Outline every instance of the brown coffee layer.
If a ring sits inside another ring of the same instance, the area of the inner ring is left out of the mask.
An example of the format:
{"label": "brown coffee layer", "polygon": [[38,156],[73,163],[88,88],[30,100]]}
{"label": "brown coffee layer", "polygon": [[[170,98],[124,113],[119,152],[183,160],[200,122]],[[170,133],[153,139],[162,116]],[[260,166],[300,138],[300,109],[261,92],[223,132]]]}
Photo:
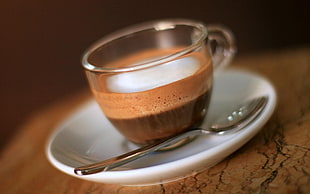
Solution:
{"label": "brown coffee layer", "polygon": [[203,120],[206,113],[208,103],[209,103],[210,96],[211,90],[195,99],[184,104],[180,106],[177,106],[172,109],[154,114],[132,118],[126,119],[121,119],[109,118],[115,127],[119,129],[120,132],[133,142],[139,144],[147,144],[152,143],[162,138],[173,136],[187,129],[197,127]]}

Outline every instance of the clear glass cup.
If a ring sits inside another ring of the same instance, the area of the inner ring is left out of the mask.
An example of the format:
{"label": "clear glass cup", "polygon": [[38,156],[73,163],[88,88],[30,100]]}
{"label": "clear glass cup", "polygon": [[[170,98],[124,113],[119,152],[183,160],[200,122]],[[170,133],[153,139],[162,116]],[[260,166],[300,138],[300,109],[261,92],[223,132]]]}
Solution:
{"label": "clear glass cup", "polygon": [[191,128],[199,126],[205,117],[212,91],[214,69],[219,69],[229,64],[236,51],[233,35],[228,29],[221,26],[209,25],[207,26],[200,22],[183,19],[171,19],[167,20],[149,22],[129,27],[106,36],[101,39],[91,46],[83,55],[82,62],[91,89],[104,114],[119,131],[130,141],[140,145],[151,143],[157,140],[175,135]]}

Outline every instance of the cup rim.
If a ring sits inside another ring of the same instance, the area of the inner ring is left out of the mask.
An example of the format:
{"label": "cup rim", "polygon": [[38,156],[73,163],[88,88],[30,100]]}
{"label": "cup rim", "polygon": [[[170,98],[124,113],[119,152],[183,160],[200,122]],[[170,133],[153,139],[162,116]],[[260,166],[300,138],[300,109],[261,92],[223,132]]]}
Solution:
{"label": "cup rim", "polygon": [[[130,26],[114,32],[103,37],[94,43],[87,49],[85,51],[82,56],[82,64],[85,69],[94,72],[108,72],[112,73],[133,71],[146,68],[151,67],[165,63],[191,52],[201,46],[204,42],[208,35],[207,28],[202,22],[186,19],[168,19],[164,20],[159,20],[142,23]],[[87,61],[89,57],[95,50],[99,48],[103,45],[112,42],[112,41],[135,33],[140,32],[145,30],[154,29],[158,31],[172,29],[176,27],[176,26],[189,26],[200,30],[201,32],[199,36],[196,41],[192,43],[188,46],[182,49],[171,54],[149,62],[143,62],[135,64],[134,66],[118,67],[109,68],[105,67],[100,67],[92,64]]]}

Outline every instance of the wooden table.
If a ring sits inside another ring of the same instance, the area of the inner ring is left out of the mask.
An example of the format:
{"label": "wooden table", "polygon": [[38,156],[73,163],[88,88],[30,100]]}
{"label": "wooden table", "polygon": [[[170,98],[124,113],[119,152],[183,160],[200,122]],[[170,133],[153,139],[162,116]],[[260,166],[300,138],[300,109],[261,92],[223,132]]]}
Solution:
{"label": "wooden table", "polygon": [[1,153],[0,184],[0,193],[136,193],[259,193],[310,193],[310,47],[294,48],[236,57],[232,65],[258,72],[265,76],[275,85],[278,95],[278,106],[270,121],[264,126],[260,133],[244,146],[219,164],[194,176],[171,183],[142,187],[125,187],[117,185],[103,184],[85,181],[67,175],[57,170],[48,162],[44,153],[47,139],[56,126],[67,116],[76,110],[80,104],[92,96],[87,89],[66,99],[46,107],[30,117],[19,130],[18,134]]}

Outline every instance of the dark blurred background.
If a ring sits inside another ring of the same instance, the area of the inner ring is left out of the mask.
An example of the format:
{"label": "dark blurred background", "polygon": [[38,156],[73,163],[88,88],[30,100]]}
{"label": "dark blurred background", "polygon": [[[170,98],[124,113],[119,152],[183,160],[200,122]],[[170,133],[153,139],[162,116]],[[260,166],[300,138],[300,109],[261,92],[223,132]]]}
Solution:
{"label": "dark blurred background", "polygon": [[238,45],[238,56],[268,50],[305,46],[309,46],[309,15],[310,7],[308,1],[294,0],[275,1],[255,0],[249,1],[225,0],[153,0],[149,1],[145,0],[88,0],[1,0],[0,7],[1,68],[0,72],[1,100],[0,99],[1,114],[0,148],[7,143],[17,130],[20,125],[32,114],[48,105],[87,87],[87,83],[80,62],[81,54],[90,44],[104,35],[120,28],[133,24],[150,20],[168,18],[186,18],[200,20],[206,23],[221,23],[229,27],[235,34]]}

